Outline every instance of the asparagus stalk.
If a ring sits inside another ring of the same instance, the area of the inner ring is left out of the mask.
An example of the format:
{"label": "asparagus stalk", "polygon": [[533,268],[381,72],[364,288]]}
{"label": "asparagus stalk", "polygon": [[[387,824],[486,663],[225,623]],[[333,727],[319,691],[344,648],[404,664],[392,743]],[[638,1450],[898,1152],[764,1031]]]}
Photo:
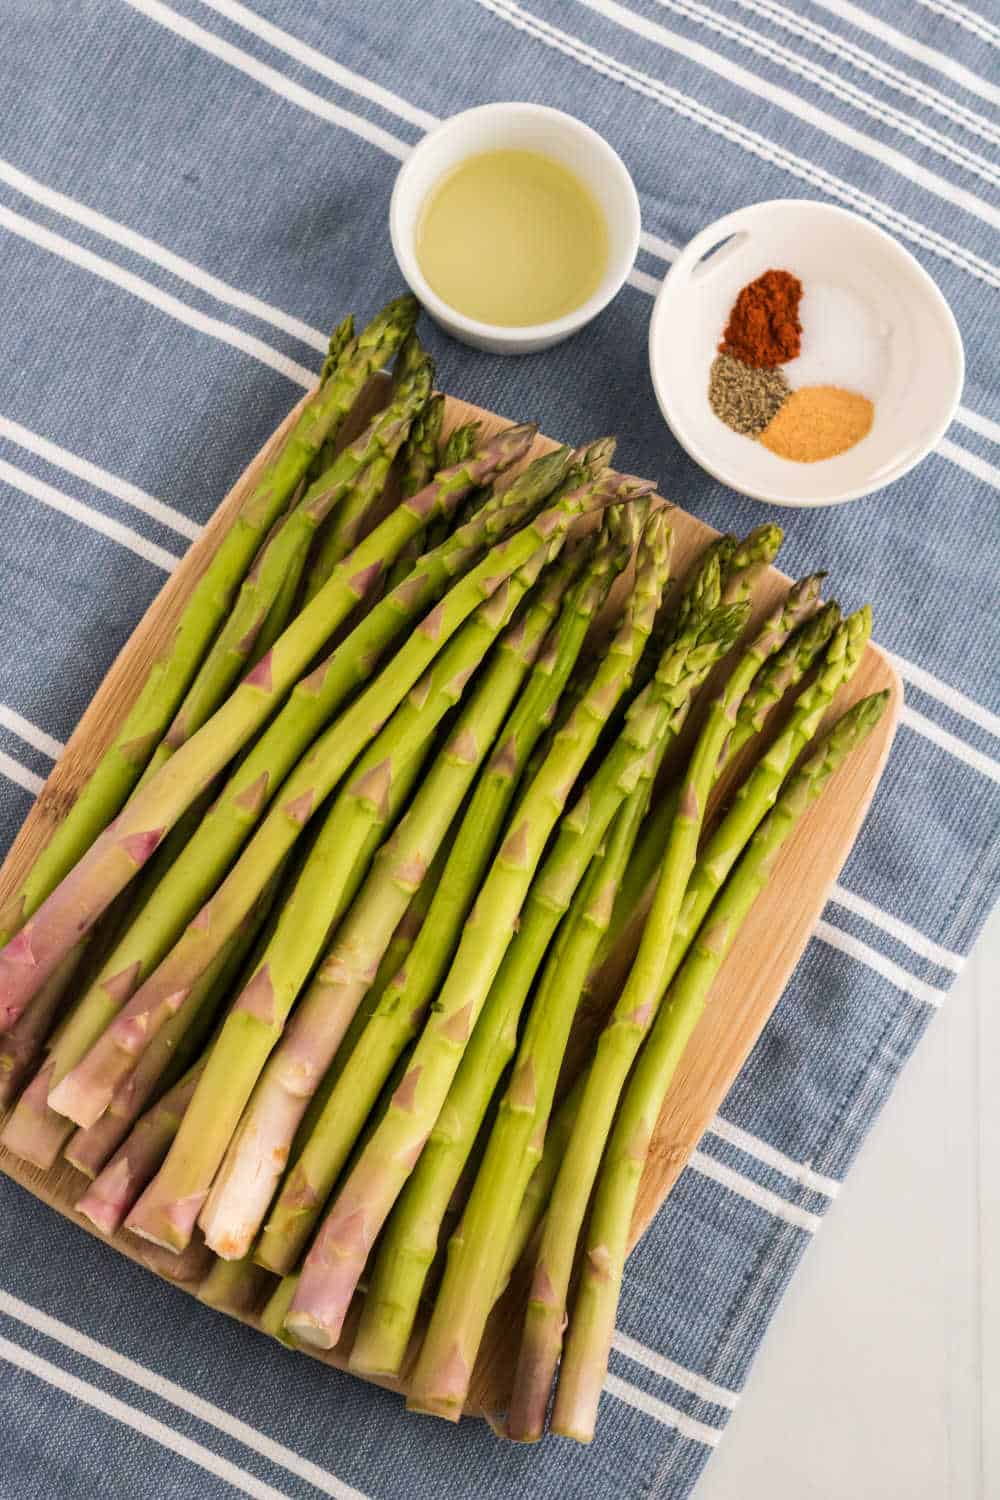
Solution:
{"label": "asparagus stalk", "polygon": [[352,314],[348,314],[331,332],[328,348],[320,374],[319,381],[320,385],[325,384],[340,366],[348,352],[354,338],[354,319]]}
{"label": "asparagus stalk", "polygon": [[[480,426],[476,421],[453,429],[444,443],[439,443],[440,429],[443,421],[445,402],[444,395],[436,395],[412,428],[404,458],[401,491],[404,498],[426,484],[437,469],[461,463],[475,447]],[[412,570],[421,549],[420,539],[414,539],[401,551],[388,576],[387,587],[390,591],[404,580]],[[449,530],[449,519],[443,518],[428,526],[424,547],[437,546],[444,540]],[[455,512],[454,525],[459,526],[471,517],[463,517],[464,503]]]}
{"label": "asparagus stalk", "polygon": [[[148,982],[165,997],[192,982],[241,916],[253,894],[294,841],[304,822],[470,613],[541,548],[550,547],[576,516],[593,507],[646,493],[648,487],[633,479],[586,484],[568,492],[527,526],[503,542],[447,594],[372,684],[316,743],[284,787],[280,798],[223,884],[171,954]],[[147,1237],[180,1248],[186,1243],[220,1160],[268,1051],[277,1039],[284,1017],[265,970],[261,979],[245,991],[226,1025],[226,1034],[217,1047],[167,1162],[130,1217],[130,1226]]]}
{"label": "asparagus stalk", "polygon": [[[344,495],[325,524],[312,558],[305,599],[308,603],[329,578],[337,564],[351,551],[360,539],[369,510],[381,494],[396,455],[430,396],[434,364],[422,349],[414,334],[403,345],[397,360],[392,396],[382,419],[384,427],[392,432],[392,439],[361,470],[355,483]],[[416,370],[426,371],[426,378],[419,379],[419,389],[411,391]],[[325,484],[322,476],[316,484]]]}
{"label": "asparagus stalk", "polygon": [[[720,768],[720,774],[750,740],[761,731],[770,712],[787,692],[797,686],[829,641],[839,623],[840,613],[836,603],[830,602],[795,630],[781,649],[761,667],[741,704]],[[628,870],[621,884],[616,908],[595,963],[599,966],[615,948],[626,927],[646,909],[655,877],[676,811],[676,793],[668,793],[652,809],[643,826]]]}
{"label": "asparagus stalk", "polygon": [[580,1279],[551,1423],[554,1432],[585,1442],[592,1439],[600,1393],[603,1386],[635,1202],[656,1124],[678,1063],[705,1006],[711,986],[755,900],[770,879],[781,848],[804,813],[822,793],[831,775],[879,721],[888,700],[887,691],[862,700],[839,720],[827,738],[789,781],[717,898],[667,996],[625,1093],[598,1182],[582,1255]]}
{"label": "asparagus stalk", "polygon": [[722,571],[723,579],[721,604],[733,604],[746,601],[751,598],[754,585],[774,561],[783,542],[783,530],[774,523],[765,523],[750,532],[729,554],[727,548],[723,549]]}
{"label": "asparagus stalk", "polygon": [[[557,841],[530,889],[517,934],[507,952],[446,1102],[385,1235],[374,1275],[392,1309],[385,1325],[397,1322],[397,1343],[405,1349],[404,1323],[412,1324],[444,1216],[500,1078],[515,1049],[521,1010],[550,942],[622,799],[632,795],[634,783],[647,789],[665,751],[681,730],[693,695],[744,625],[746,609],[720,611],[668,649],[655,678],[630,708],[623,731],[562,824]],[[519,1060],[514,1077],[522,1100],[530,1083],[539,1086],[534,1061],[522,1068]],[[368,1298],[362,1325],[378,1320],[377,1299]],[[384,1258],[389,1267],[383,1277],[379,1272]],[[363,1348],[355,1359],[367,1357]]]}
{"label": "asparagus stalk", "polygon": [[529,1163],[532,1169],[516,1215],[513,1229],[504,1251],[502,1267],[494,1293],[494,1298],[499,1298],[525,1253],[544,1215],[564,1152],[567,1148],[574,1128],[586,1078],[581,1076],[547,1121],[538,1120],[529,1147]]}
{"label": "asparagus stalk", "polygon": [[76,1130],[63,1155],[75,1168],[92,1178],[98,1174],[157,1093],[169,1087],[195,1062],[219,1009],[240,974],[272,906],[278,882],[274,881],[245,921],[205,971],[175,1015],[170,1017],[146,1050],[131,1074],[117,1087],[105,1113],[90,1127]]}
{"label": "asparagus stalk", "polygon": [[[167,831],[201,790],[273,713],[283,697],[337,627],[372,588],[379,575],[409,538],[424,527],[431,515],[524,454],[535,429],[522,427],[501,433],[459,470],[439,475],[429,488],[402,504],[340,564],[320,594],[295,619],[263,659],[201,729],[181,746],[168,764],[142,788],[0,954],[0,1032],[9,1028],[58,962],[148,860]],[[322,698],[324,671],[322,666],[305,679],[304,690]],[[384,631],[393,610],[379,618]]]}
{"label": "asparagus stalk", "polygon": [[511,1436],[530,1441],[540,1435],[559,1346],[569,1281],[582,1221],[625,1080],[654,1017],[663,992],[666,960],[695,858],[706,805],[720,756],[742,700],[758,668],[782,646],[795,625],[815,612],[821,579],[817,576],[796,584],[743,653],[710,707],[684,777],[651,909],[631,971],[613,1013],[600,1038],[571,1140],[558,1174],[540,1243],[520,1353],[510,1425]]}
{"label": "asparagus stalk", "polygon": [[125,1140],[75,1204],[76,1211],[85,1217],[104,1234],[111,1235],[119,1229],[147,1183],[153,1178],[175,1137],[207,1063],[207,1056],[196,1061],[188,1071],[135,1125]]}
{"label": "asparagus stalk", "polygon": [[267,1065],[216,1178],[200,1222],[208,1243],[220,1255],[244,1256],[263,1219],[301,1119],[367,993],[396,928],[418,892],[534,658],[580,560],[580,549],[571,550],[560,567],[554,568],[529,610],[508,629],[441,755],[423,783],[403,821],[379,854],[372,874],[347,917]]}
{"label": "asparagus stalk", "polygon": [[0,1038],[0,1111],[13,1104],[43,1052],[47,1040],[60,1014],[69,1003],[69,988],[84,956],[85,945],[76,945],[63,959],[38,993],[33,1004],[23,1013],[11,1030]]}
{"label": "asparagus stalk", "polygon": [[410,953],[383,994],[372,1017],[306,1134],[307,1117],[299,1134],[303,1141],[261,1236],[257,1256],[261,1263],[284,1275],[296,1264],[326,1199],[396,1059],[416,1033],[450,963],[531,751],[550,719],[592,620],[603,604],[612,581],[628,560],[627,551],[616,544],[602,543],[579,583],[571,590],[525,688],[499,735],[499,747],[476,785],[423,926]]}
{"label": "asparagus stalk", "polygon": [[[448,1243],[446,1266],[408,1392],[408,1407],[456,1420],[466,1395],[487,1316],[500,1295],[545,1205],[538,1181],[552,1098],[564,1043],[559,1024],[568,1025],[585,986],[589,964],[610,910],[610,900],[647,801],[650,783],[647,777],[632,791],[616,818],[605,849],[594,861],[551,950],[512,1073],[461,1220]],[[351,1369],[372,1373],[397,1371],[407,1348],[402,1335],[413,1327],[406,1298],[402,1320],[393,1295],[400,1273],[388,1262],[392,1225],[381,1245],[351,1355]],[[492,1221],[484,1262],[474,1268],[471,1250],[482,1242],[484,1218]],[[458,1306],[457,1320],[450,1334],[444,1321],[448,1308]],[[497,1192],[499,1170],[507,1172]],[[522,1086],[526,1078],[532,1085],[530,1095]]]}
{"label": "asparagus stalk", "polygon": [[228,614],[231,598],[265,535],[281,513],[326,436],[339,427],[367,379],[401,343],[415,323],[420,306],[409,295],[389,304],[357,339],[339,351],[336,368],[303,409],[282,448],[270,462],[238,514],[192,594],[162,655],[156,660],[123,725],[41,853],[0,914],[0,943],[6,944],[49,896],[121,808],[165,731],[218,627]]}
{"label": "asparagus stalk", "polygon": [[[286,902],[278,926],[249,984],[265,973],[279,1012],[287,1014],[319,951],[354,865],[373,827],[386,827],[391,807],[399,799],[393,782],[409,773],[413,756],[425,754],[438,723],[457,701],[486,650],[539,572],[546,555],[542,550],[496,591],[458,632],[362,756],[348,786],[335,801],[307,863]],[[84,1127],[94,1124],[170,1014],[174,998],[147,984],[122,1010],[82,1060],[55,1088],[49,1103]]]}
{"label": "asparagus stalk", "polygon": [[430,1020],[416,1046],[408,1070],[382,1123],[336,1197],[306,1259],[287,1322],[295,1337],[328,1349],[338,1341],[344,1318],[371,1247],[432,1129],[505,951],[532,878],[568,794],[595,743],[604,720],[629,683],[651,629],[669,567],[669,531],[660,512],[651,519],[645,535],[631,608],[595,675],[591,689],[555,742],[552,752],[512,814],[506,837],[489,871]]}
{"label": "asparagus stalk", "polygon": [[405,963],[421,930],[449,852],[451,840],[446,838],[394,932],[376,973],[375,979],[348,1025],[330,1065],[307,1104],[291,1147],[291,1161],[297,1160],[302,1146],[310,1137],[314,1127],[324,1110],[331,1094],[390,983]]}
{"label": "asparagus stalk", "polygon": [[247,1318],[257,1313],[273,1294],[277,1284],[274,1277],[251,1260],[227,1261],[215,1258],[207,1275],[197,1289],[198,1299],[207,1305],[241,1318]]}

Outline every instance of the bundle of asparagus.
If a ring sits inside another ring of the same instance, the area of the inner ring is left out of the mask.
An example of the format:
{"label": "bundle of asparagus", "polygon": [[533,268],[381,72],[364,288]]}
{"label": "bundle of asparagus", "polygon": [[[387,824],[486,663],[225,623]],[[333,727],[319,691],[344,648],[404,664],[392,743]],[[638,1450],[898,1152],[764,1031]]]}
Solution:
{"label": "bundle of asparagus", "polygon": [[[668,510],[650,505],[651,485],[612,471],[613,440],[524,461],[536,429],[512,425],[485,441],[474,424],[452,430],[415,328],[418,307],[404,297],[356,336],[351,318],[335,329],[319,385],[224,537],[119,733],[0,917],[0,1106],[13,1105],[0,1138],[7,1149],[44,1168],[63,1155],[88,1180],[76,1207],[102,1234],[125,1230],[147,1242],[157,1267],[292,1344],[333,1348],[360,1301],[350,1367],[367,1374],[407,1374],[410,1406],[457,1420],[465,1404],[489,1314],[520,1260],[530,1277],[508,1432],[521,1441],[540,1437],[565,1335],[552,1427],[582,1441],[592,1436],[640,1179],[670,1082],[721,965],[797,820],[883,711],[884,695],[857,702],[800,761],[863,655],[871,620],[820,602],[821,574],[802,579],[730,658],[748,623],[753,586],[782,543],[776,526],[712,542],[668,598],[673,541]],[[385,404],[346,447],[340,438],[373,371],[395,359]],[[624,976],[609,1016],[594,1015],[611,954]],[[745,767],[724,816],[714,817],[709,800],[732,767]],[[617,579],[619,596],[603,647],[590,632]],[[682,763],[685,723],[697,707],[696,738]],[[777,736],[768,727],[779,703],[788,708]]]}

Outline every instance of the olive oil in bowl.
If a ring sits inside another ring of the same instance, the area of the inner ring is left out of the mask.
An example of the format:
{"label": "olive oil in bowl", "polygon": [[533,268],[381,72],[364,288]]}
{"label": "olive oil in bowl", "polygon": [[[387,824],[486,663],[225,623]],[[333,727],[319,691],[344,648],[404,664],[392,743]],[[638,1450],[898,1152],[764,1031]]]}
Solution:
{"label": "olive oil in bowl", "polygon": [[568,167],[540,153],[508,148],[471,155],[445,175],[430,192],[417,225],[416,256],[423,275],[440,298],[463,316],[501,327],[524,327],[552,322],[582,306],[600,286],[608,265],[608,229],[603,213],[590,191]]}

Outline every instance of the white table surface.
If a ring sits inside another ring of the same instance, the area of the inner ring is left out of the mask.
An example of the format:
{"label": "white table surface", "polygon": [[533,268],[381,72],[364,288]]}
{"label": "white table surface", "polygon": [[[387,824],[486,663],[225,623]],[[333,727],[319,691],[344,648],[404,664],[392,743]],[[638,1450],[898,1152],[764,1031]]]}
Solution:
{"label": "white table surface", "polygon": [[1000,1495],[1000,915],[998,910],[906,1069],[784,1299],[721,1446],[710,1462],[694,1500],[997,1500]]}

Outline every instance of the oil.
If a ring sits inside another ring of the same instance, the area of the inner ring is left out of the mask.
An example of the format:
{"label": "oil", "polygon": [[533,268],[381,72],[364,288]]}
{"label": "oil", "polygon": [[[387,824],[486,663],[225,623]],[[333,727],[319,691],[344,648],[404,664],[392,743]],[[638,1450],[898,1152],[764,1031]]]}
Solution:
{"label": "oil", "polygon": [[583,304],[599,286],[608,263],[608,232],[604,215],[590,191],[570,169],[545,155],[531,151],[507,149],[474,154],[458,165],[435,187],[423,209],[417,232],[417,256],[422,272],[435,292],[452,308],[466,316],[489,324],[512,327],[545,323],[565,315]]}

